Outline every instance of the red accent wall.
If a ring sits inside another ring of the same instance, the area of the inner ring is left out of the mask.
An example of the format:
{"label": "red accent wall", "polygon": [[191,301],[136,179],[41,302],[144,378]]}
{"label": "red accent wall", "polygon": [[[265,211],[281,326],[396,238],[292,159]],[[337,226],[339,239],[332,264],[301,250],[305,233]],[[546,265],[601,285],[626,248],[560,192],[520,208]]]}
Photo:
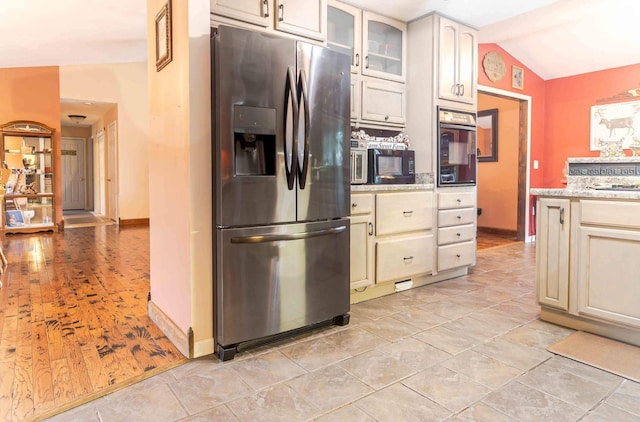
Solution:
{"label": "red accent wall", "polygon": [[[590,118],[592,106],[613,103],[619,103],[626,100],[610,98],[631,89],[640,87],[640,64],[636,64],[568,77],[555,79],[546,81],[546,89],[545,140],[544,157],[546,162],[542,187],[561,187],[562,170],[567,157],[580,157],[599,156],[599,151],[590,151]],[[639,101],[640,97],[631,97],[631,101]]]}

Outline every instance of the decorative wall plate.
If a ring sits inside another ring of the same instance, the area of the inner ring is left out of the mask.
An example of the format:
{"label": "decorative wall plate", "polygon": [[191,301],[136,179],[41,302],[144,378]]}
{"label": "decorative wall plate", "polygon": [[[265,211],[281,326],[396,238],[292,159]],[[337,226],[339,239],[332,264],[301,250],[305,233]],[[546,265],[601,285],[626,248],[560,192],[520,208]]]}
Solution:
{"label": "decorative wall plate", "polygon": [[491,81],[495,83],[501,80],[504,76],[506,72],[506,66],[502,58],[498,53],[494,51],[489,51],[484,57],[482,62],[484,71],[487,76]]}

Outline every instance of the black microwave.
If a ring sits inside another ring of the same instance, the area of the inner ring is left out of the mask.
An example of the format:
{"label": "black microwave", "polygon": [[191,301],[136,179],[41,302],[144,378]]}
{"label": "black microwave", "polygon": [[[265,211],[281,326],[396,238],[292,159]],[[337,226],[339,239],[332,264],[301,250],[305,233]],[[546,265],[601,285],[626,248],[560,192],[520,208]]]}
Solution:
{"label": "black microwave", "polygon": [[367,183],[372,184],[411,184],[415,183],[415,151],[409,150],[368,149],[368,174]]}

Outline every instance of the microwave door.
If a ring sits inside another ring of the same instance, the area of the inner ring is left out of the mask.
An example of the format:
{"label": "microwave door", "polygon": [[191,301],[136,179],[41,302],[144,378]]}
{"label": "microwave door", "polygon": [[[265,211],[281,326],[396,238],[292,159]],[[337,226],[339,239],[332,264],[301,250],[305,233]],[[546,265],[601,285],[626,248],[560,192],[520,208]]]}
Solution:
{"label": "microwave door", "polygon": [[310,221],[339,218],[350,215],[350,176],[349,155],[350,147],[350,68],[349,57],[328,49],[299,42],[297,46],[297,80],[299,105],[298,140],[298,163],[299,169],[297,213],[297,221]]}
{"label": "microwave door", "polygon": [[[295,94],[296,52],[295,41],[267,36],[258,33],[230,27],[219,27],[212,43],[212,130],[215,148],[213,176],[215,187],[214,199],[215,222],[218,227],[230,227],[292,222],[296,219],[296,191],[290,176],[293,122],[297,111],[294,103],[297,99]],[[288,84],[292,89],[293,95],[287,95]]]}

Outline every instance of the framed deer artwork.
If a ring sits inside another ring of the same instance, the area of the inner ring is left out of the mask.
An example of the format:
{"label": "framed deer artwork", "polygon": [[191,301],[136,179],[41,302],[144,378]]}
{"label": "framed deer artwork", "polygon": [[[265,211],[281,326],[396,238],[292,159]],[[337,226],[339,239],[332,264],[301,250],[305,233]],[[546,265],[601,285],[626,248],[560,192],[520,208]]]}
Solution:
{"label": "framed deer artwork", "polygon": [[615,147],[615,149],[629,149],[640,146],[640,101],[618,103],[591,106],[590,151],[596,151]]}

